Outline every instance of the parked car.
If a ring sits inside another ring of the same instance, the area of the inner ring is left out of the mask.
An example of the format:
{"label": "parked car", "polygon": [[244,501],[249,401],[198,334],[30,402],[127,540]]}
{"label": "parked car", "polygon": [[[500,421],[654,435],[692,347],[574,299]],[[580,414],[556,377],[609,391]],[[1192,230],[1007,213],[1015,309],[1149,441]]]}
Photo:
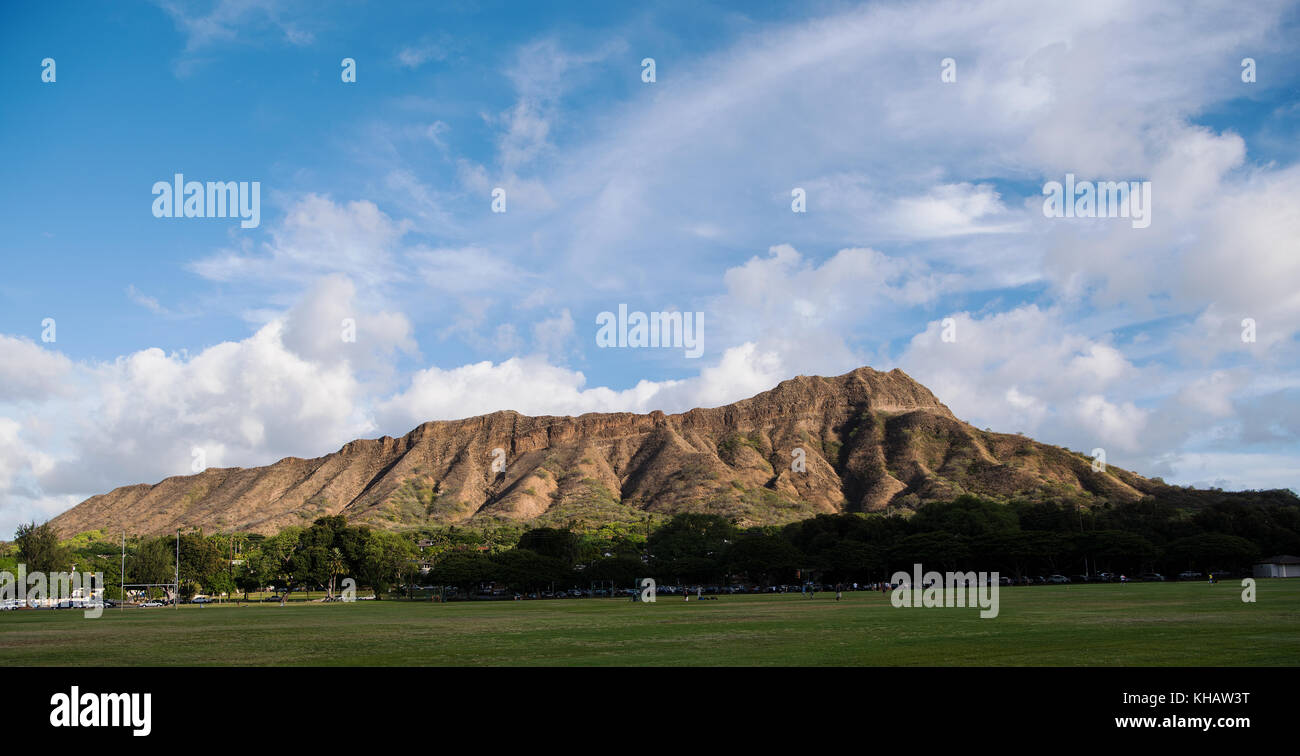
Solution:
{"label": "parked car", "polygon": [[1188,570],[1179,573],[1178,578],[1184,580],[1194,580],[1204,578],[1204,574],[1198,571]]}
{"label": "parked car", "polygon": [[1142,581],[1153,582],[1161,582],[1165,581],[1165,577],[1158,573],[1143,573],[1140,578]]}
{"label": "parked car", "polygon": [[1054,574],[1047,577],[1047,582],[1053,584],[1067,584],[1071,582],[1070,579],[1062,575]]}
{"label": "parked car", "polygon": [[158,601],[152,600],[143,603],[138,606],[141,608],[150,608],[163,607],[165,603]]}

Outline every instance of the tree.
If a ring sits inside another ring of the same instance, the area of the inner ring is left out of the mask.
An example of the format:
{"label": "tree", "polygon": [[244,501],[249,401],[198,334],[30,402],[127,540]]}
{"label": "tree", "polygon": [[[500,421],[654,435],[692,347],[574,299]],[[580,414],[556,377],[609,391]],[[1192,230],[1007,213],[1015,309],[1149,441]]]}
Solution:
{"label": "tree", "polygon": [[1118,571],[1130,573],[1139,572],[1155,557],[1156,549],[1149,540],[1138,534],[1116,530],[1100,530],[1076,534],[1073,539],[1075,552],[1080,558],[1088,557],[1094,566],[1094,571]]}
{"label": "tree", "polygon": [[913,564],[920,564],[925,568],[947,570],[952,570],[963,566],[970,554],[966,539],[951,533],[937,531],[911,535],[900,540],[891,551],[891,561],[894,567],[910,572]]}
{"label": "tree", "polygon": [[1066,536],[1060,532],[1035,530],[990,533],[973,540],[971,550],[976,556],[973,567],[984,570],[995,570],[1021,576],[1035,570],[1053,572],[1057,570],[1056,564],[1066,549]]}
{"label": "tree", "polygon": [[262,584],[262,577],[256,568],[261,559],[260,550],[251,549],[245,553],[244,562],[235,572],[234,583],[237,588],[244,593],[244,600],[248,600],[248,592],[260,590]]}
{"label": "tree", "polygon": [[282,586],[281,605],[285,603],[288,595],[297,584],[302,572],[302,566],[296,559],[298,541],[303,529],[295,527],[289,527],[263,542],[260,549],[260,557],[257,570],[267,584],[277,584]]}
{"label": "tree", "polygon": [[752,580],[767,585],[776,580],[780,580],[790,575],[803,564],[804,557],[796,548],[780,536],[760,533],[752,533],[740,537],[728,550],[726,564],[731,571],[744,573]]}
{"label": "tree", "polygon": [[716,560],[721,558],[727,546],[736,537],[736,528],[728,519],[718,515],[685,513],[677,515],[668,523],[653,533],[647,541],[648,552],[657,560],[665,562],[686,558]]}
{"label": "tree", "polygon": [[[555,557],[543,555],[532,551],[517,548],[493,556],[491,560],[497,567],[494,571],[470,575],[480,581],[484,581],[494,574],[513,589],[524,591],[539,590],[553,583],[568,583],[572,577],[572,570],[563,561]],[[448,574],[445,570],[435,570],[436,576],[442,577]],[[463,554],[472,552],[454,552]],[[448,584],[459,585],[450,581]]]}
{"label": "tree", "polygon": [[327,594],[328,598],[333,598],[337,578],[347,574],[347,561],[340,547],[335,546],[331,548],[328,557],[328,568],[329,580]]}
{"label": "tree", "polygon": [[635,581],[646,573],[646,568],[639,558],[624,556],[613,556],[594,560],[582,573],[592,580],[603,581],[611,581],[620,586],[633,586]]}
{"label": "tree", "polygon": [[200,533],[187,533],[180,536],[180,571],[182,580],[197,582],[205,590],[214,591],[213,582],[220,575],[229,575],[229,564],[222,551],[213,540],[206,538]]}
{"label": "tree", "polygon": [[1004,505],[967,494],[949,502],[935,502],[922,507],[911,519],[909,523],[914,533],[940,531],[970,537],[981,536],[992,533],[1019,530],[1019,520],[1011,509]]}
{"label": "tree", "polygon": [[439,585],[452,586],[465,591],[471,599],[479,584],[490,579],[493,571],[491,562],[488,557],[477,551],[455,551],[444,554],[430,571],[431,578]]}
{"label": "tree", "polygon": [[721,560],[705,557],[684,556],[670,561],[655,559],[655,567],[666,577],[688,582],[712,582],[721,577],[724,571]]}
{"label": "tree", "polygon": [[824,567],[829,568],[828,578],[836,582],[868,581],[884,572],[885,568],[884,550],[880,547],[846,539],[822,553],[819,561]]}
{"label": "tree", "polygon": [[397,534],[385,531],[372,531],[366,541],[359,572],[363,582],[373,588],[378,599],[399,580],[403,569],[409,559],[414,558],[414,547],[407,539]]}
{"label": "tree", "polygon": [[295,583],[301,585],[312,585],[323,586],[331,581],[330,566],[335,537],[334,520],[342,521],[342,518],[320,518],[301,533],[288,565],[288,569]]}
{"label": "tree", "polygon": [[567,566],[571,566],[576,562],[579,551],[579,539],[573,532],[567,529],[549,528],[538,528],[524,532],[520,537],[516,548],[531,551],[541,555],[551,557],[559,560]]}
{"label": "tree", "polygon": [[176,562],[174,537],[162,536],[142,541],[137,549],[135,554],[127,563],[127,581],[131,583],[162,584],[171,583],[175,578]]}
{"label": "tree", "polygon": [[1163,560],[1170,570],[1198,569],[1208,571],[1243,568],[1250,565],[1261,556],[1259,548],[1249,540],[1236,536],[1211,533],[1174,540],[1165,546]]}
{"label": "tree", "polygon": [[20,562],[26,564],[28,572],[37,572],[50,573],[67,571],[69,564],[69,552],[60,544],[56,530],[48,522],[38,525],[34,522],[18,525],[15,542],[19,553]]}
{"label": "tree", "polygon": [[366,549],[371,539],[371,532],[369,528],[364,526],[349,526],[338,532],[335,537],[335,546],[341,550],[345,563],[346,574],[351,575],[360,582],[366,555]]}
{"label": "tree", "polygon": [[235,592],[236,586],[233,576],[229,570],[222,570],[212,574],[206,581],[204,585],[209,594],[216,595],[229,595]]}

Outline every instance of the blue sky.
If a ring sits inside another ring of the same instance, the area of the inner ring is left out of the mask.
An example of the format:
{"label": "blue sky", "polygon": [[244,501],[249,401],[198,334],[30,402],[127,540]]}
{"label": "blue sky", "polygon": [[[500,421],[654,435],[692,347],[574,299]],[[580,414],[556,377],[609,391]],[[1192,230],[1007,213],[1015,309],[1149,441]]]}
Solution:
{"label": "blue sky", "polygon": [[[907,370],[971,423],[1084,450],[1106,448],[1108,462],[1174,482],[1234,488],[1296,486],[1300,457],[1296,332],[1300,332],[1300,104],[1295,5],[1265,2],[1242,8],[1101,2],[1070,9],[1027,3],[322,3],[217,1],[6,8],[0,30],[0,143],[4,150],[0,295],[0,534],[116,486],[190,473],[196,448],[209,466],[245,466],[330,452],[353,437],[403,434],[417,423],[509,408],[533,414],[686,409],[738,400],[799,374],[838,374],[861,365]],[[1043,217],[1041,187],[1069,172],[1090,180],[1152,181],[1152,223]],[[261,226],[250,230],[227,218],[155,219],[150,187],[178,172],[195,181],[260,181]],[[678,349],[599,349],[595,316],[623,304],[631,310],[703,312],[705,353],[694,360]],[[357,321],[356,343],[337,337],[342,317]],[[356,59],[357,81],[339,80],[343,57]],[[791,212],[792,188],[807,192],[807,213]],[[490,211],[495,187],[506,189],[507,213]],[[956,81],[940,81],[942,59],[956,60]],[[642,82],[643,58],[655,58],[656,82]],[[1244,57],[1256,60],[1256,82],[1241,80]],[[1256,341],[1241,340],[1243,318],[1257,322]],[[41,81],[45,57],[56,60],[56,81]],[[42,341],[42,319],[56,320],[56,340]],[[949,317],[957,339],[940,338]]]}

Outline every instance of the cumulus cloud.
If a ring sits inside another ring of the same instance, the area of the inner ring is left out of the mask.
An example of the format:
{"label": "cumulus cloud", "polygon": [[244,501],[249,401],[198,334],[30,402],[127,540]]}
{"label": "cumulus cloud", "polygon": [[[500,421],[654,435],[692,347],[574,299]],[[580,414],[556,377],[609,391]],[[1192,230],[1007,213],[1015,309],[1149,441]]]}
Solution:
{"label": "cumulus cloud", "polygon": [[[74,363],[63,355],[8,336],[0,336],[0,374],[6,394],[0,401],[0,530],[9,529],[23,518],[52,515],[88,496],[131,482],[154,482],[171,475],[190,474],[197,449],[207,467],[263,465],[285,456],[313,456],[330,452],[346,441],[373,431],[368,394],[382,387],[373,374],[388,375],[395,353],[415,351],[410,325],[402,314],[361,309],[353,300],[353,284],[342,276],[323,277],[297,304],[242,340],[221,342],[192,355],[147,348],[106,362]],[[356,342],[343,342],[340,327],[343,315],[356,319]]]}
{"label": "cumulus cloud", "polygon": [[819,265],[788,245],[773,246],[766,257],[755,256],[724,274],[725,293],[711,301],[705,315],[716,316],[717,327],[708,331],[715,344],[724,345],[740,342],[764,343],[768,351],[780,351],[792,365],[803,365],[806,372],[850,370],[862,358],[850,346],[847,336],[864,317],[881,316],[890,308],[922,303],[933,299],[945,284],[945,278],[931,273],[922,263],[887,256],[872,249],[843,249]]}
{"label": "cumulus cloud", "polygon": [[[932,390],[959,416],[979,426],[1055,439],[1074,448],[1112,447],[1128,450],[1137,450],[1146,414],[1132,402],[1115,395],[1133,396],[1133,386],[1152,376],[1130,362],[1109,342],[1072,331],[1060,312],[1030,305],[983,317],[955,312],[947,330],[943,320],[933,321],[909,343],[896,362]],[[953,340],[944,340],[946,329]]]}
{"label": "cumulus cloud", "polygon": [[71,405],[50,408],[68,424],[66,444],[76,453],[58,461],[39,479],[44,490],[51,493],[98,492],[128,480],[153,482],[169,475],[190,473],[193,449],[201,449],[208,466],[259,464],[279,456],[324,454],[341,435],[364,433],[370,425],[354,411],[359,384],[345,363],[330,365],[305,360],[284,347],[282,322],[272,322],[244,341],[219,343],[189,358],[151,347],[109,363],[87,367],[81,379],[87,393]]}
{"label": "cumulus cloud", "polygon": [[43,348],[28,340],[0,334],[0,407],[6,403],[23,400],[41,399],[63,392],[63,380],[72,368],[72,361],[57,351]]}
{"label": "cumulus cloud", "polygon": [[287,349],[300,357],[319,364],[348,363],[363,370],[388,369],[390,356],[396,351],[411,354],[418,352],[409,320],[401,313],[382,311],[364,313],[356,299],[356,287],[350,279],[339,274],[332,274],[319,280],[283,318],[281,340]]}

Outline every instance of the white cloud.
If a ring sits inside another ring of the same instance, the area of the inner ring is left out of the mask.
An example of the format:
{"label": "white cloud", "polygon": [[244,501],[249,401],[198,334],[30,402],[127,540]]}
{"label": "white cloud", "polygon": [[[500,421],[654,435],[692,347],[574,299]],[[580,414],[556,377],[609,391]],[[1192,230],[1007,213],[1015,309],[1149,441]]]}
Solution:
{"label": "white cloud", "polygon": [[932,321],[924,331],[913,338],[896,363],[933,391],[956,415],[980,427],[1049,438],[1077,449],[1099,446],[1136,449],[1146,416],[1131,400],[1118,399],[1115,394],[1130,396],[1133,382],[1143,380],[1144,372],[1124,358],[1120,351],[1105,341],[1071,331],[1061,312],[1031,305],[978,318],[967,313],[954,313],[955,341],[943,341],[943,321]]}
{"label": "white cloud", "polygon": [[254,42],[268,37],[276,42],[297,46],[306,46],[314,43],[314,34],[308,25],[310,6],[294,0],[216,0],[210,3],[199,0],[154,0],[171,18],[185,38],[185,48],[174,69],[178,76],[186,76],[205,60],[200,56],[219,46]]}
{"label": "white cloud", "polygon": [[1097,439],[1099,444],[1109,444],[1122,450],[1131,451],[1140,448],[1139,440],[1146,422],[1147,412],[1138,408],[1130,402],[1118,403],[1112,402],[1100,395],[1093,394],[1083,396],[1075,402],[1072,411],[1077,422]]}
{"label": "white cloud", "polygon": [[536,278],[506,259],[481,246],[470,246],[461,248],[439,248],[433,249],[418,247],[411,250],[406,256],[427,287],[436,291],[458,294],[490,292],[503,293],[528,287],[530,279]]}
{"label": "white cloud", "polygon": [[1169,475],[1189,485],[1200,487],[1218,487],[1227,490],[1286,488],[1295,489],[1296,458],[1293,454],[1224,452],[1201,453],[1193,452],[1180,454],[1171,462]]}
{"label": "white cloud", "polygon": [[389,357],[396,351],[411,354],[418,352],[410,323],[403,314],[394,312],[364,312],[356,299],[356,289],[351,280],[338,273],[320,279],[284,317],[281,335],[285,347],[302,358],[324,365],[347,363],[362,369],[387,369]]}
{"label": "white cloud", "polygon": [[411,69],[415,69],[430,61],[440,61],[446,58],[448,53],[446,41],[436,41],[426,37],[417,43],[403,47],[397,54],[398,62],[403,66]]}
{"label": "white cloud", "polygon": [[541,320],[533,325],[533,338],[536,349],[540,354],[550,355],[561,360],[572,350],[575,331],[575,324],[570,311],[566,308],[554,317]]}
{"label": "white cloud", "polygon": [[168,314],[167,309],[163,307],[155,297],[145,295],[141,292],[132,284],[127,287],[127,296],[132,301],[156,314]]}
{"label": "white cloud", "polygon": [[531,415],[554,414],[579,414],[592,411],[622,411],[643,406],[659,389],[659,385],[643,381],[635,388],[620,392],[601,387],[585,388],[586,378],[582,373],[551,365],[540,357],[510,358],[502,363],[481,362],[444,370],[434,366],[417,372],[406,391],[380,404],[377,413],[381,427],[406,428],[427,420],[454,419],[508,409]]}
{"label": "white cloud", "polygon": [[307,283],[327,273],[342,273],[370,288],[405,276],[397,264],[399,243],[409,228],[409,221],[395,221],[371,202],[362,200],[339,204],[324,195],[308,194],[295,202],[289,209],[284,220],[271,231],[271,241],[263,245],[263,254],[248,254],[242,251],[227,250],[191,264],[192,270],[217,282],[280,281]]}
{"label": "white cloud", "polygon": [[[209,467],[265,465],[285,456],[314,456],[334,451],[340,444],[373,431],[369,397],[389,380],[395,354],[415,352],[410,325],[402,314],[370,311],[355,303],[353,283],[340,276],[328,276],[309,289],[297,304],[242,340],[217,343],[191,356],[149,348],[106,362],[74,363],[63,355],[8,336],[0,336],[0,385],[8,391],[0,400],[0,533],[25,518],[48,517],[88,496],[131,482],[155,482],[166,476],[191,473],[192,449],[202,449]],[[345,315],[357,319],[357,342],[342,342],[340,324]]]}
{"label": "white cloud", "polygon": [[1003,233],[1018,230],[1022,224],[1006,217],[1008,212],[997,191],[989,184],[974,185],[967,183],[938,185],[923,195],[902,198],[895,201],[892,213],[899,233],[916,238],[931,238],[990,233]]}
{"label": "white cloud", "polygon": [[72,368],[72,362],[59,352],[41,347],[29,340],[12,337],[0,334],[0,407],[9,402],[44,398],[63,392],[64,380]]}

